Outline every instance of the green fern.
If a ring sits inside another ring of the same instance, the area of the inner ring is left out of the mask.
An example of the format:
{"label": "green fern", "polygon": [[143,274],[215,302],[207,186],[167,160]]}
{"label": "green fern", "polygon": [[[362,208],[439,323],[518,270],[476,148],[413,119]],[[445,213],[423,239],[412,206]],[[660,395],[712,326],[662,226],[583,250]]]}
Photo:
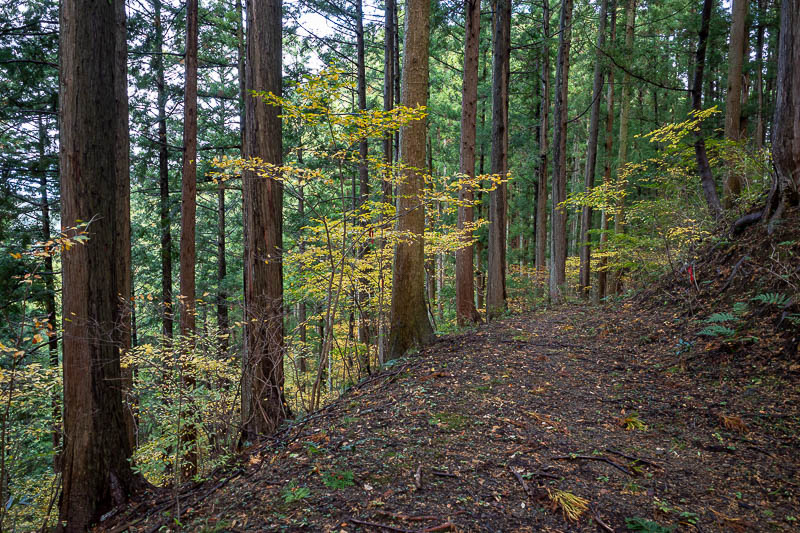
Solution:
{"label": "green fern", "polygon": [[765,305],[774,305],[779,307],[783,307],[789,303],[790,299],[789,297],[781,293],[764,293],[756,296],[751,299],[752,301],[756,301],[761,303]]}
{"label": "green fern", "polygon": [[735,302],[733,305],[733,311],[735,315],[739,316],[743,315],[748,312],[748,304],[745,302]]}
{"label": "green fern", "polygon": [[281,496],[285,503],[289,504],[304,499],[309,496],[311,492],[309,488],[295,485],[297,484],[292,480],[281,492]]}
{"label": "green fern", "polygon": [[633,531],[649,533],[671,533],[675,529],[672,527],[665,527],[656,522],[639,517],[634,517],[630,518],[626,518],[626,526],[629,531]]}
{"label": "green fern", "polygon": [[735,335],[736,331],[731,328],[717,324],[712,324],[701,331],[697,334],[701,335],[713,337],[723,336],[724,337],[731,337]]}
{"label": "green fern", "polygon": [[720,313],[715,313],[708,317],[705,321],[707,323],[719,323],[733,321],[737,319],[733,314],[726,312],[722,312]]}

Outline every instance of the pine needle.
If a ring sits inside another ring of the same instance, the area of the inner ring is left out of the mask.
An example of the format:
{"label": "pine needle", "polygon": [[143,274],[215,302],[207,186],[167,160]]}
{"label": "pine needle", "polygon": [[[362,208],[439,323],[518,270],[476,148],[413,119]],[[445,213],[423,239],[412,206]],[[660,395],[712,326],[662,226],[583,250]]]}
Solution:
{"label": "pine needle", "polygon": [[547,488],[548,496],[552,502],[553,510],[560,508],[565,518],[572,521],[578,521],[580,517],[588,508],[589,501],[570,492],[557,489],[553,489]]}

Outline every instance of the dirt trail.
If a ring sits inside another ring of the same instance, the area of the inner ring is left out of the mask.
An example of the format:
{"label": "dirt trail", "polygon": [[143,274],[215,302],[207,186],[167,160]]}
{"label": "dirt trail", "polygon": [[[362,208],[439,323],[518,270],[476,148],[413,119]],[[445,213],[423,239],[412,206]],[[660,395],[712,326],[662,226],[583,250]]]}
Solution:
{"label": "dirt trail", "polygon": [[[274,445],[265,446],[244,465],[183,494],[180,521],[185,531],[593,531],[704,531],[793,531],[800,519],[798,468],[800,463],[797,365],[777,361],[754,366],[745,354],[708,354],[694,344],[686,323],[664,311],[640,317],[630,304],[616,309],[574,306],[505,320],[461,335],[447,337],[360,385],[334,405],[283,433]],[[140,531],[179,529],[166,514],[175,509],[171,504],[146,501],[115,520],[114,527]],[[575,521],[552,500],[567,493],[585,499],[587,507]]]}

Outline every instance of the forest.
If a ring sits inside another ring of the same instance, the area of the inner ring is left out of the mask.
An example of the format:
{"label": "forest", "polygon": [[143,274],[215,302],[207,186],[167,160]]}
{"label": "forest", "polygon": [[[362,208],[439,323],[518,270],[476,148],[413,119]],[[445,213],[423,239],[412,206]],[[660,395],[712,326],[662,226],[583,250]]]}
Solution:
{"label": "forest", "polygon": [[[0,531],[543,531],[790,531],[800,518],[798,495],[800,367],[800,0],[368,0],[0,0]],[[258,513],[236,506],[261,500]],[[715,480],[705,493],[698,479]]]}

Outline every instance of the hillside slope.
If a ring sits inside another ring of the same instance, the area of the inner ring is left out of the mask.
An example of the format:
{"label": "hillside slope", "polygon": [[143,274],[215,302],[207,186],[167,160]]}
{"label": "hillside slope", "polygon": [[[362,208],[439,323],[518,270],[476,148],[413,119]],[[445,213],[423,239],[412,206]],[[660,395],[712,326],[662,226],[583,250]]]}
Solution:
{"label": "hillside slope", "polygon": [[[152,495],[104,522],[100,530],[113,531],[629,531],[663,531],[655,523],[682,531],[793,531],[800,516],[797,466],[800,462],[800,409],[797,358],[778,356],[783,337],[724,350],[719,340],[696,336],[703,325],[676,305],[653,305],[646,311],[631,299],[615,307],[570,306],[501,321],[439,342],[362,383],[339,401],[286,430],[231,469],[203,484],[183,490],[178,521],[173,494]],[[570,494],[586,500],[586,508],[575,521],[557,502]]]}

